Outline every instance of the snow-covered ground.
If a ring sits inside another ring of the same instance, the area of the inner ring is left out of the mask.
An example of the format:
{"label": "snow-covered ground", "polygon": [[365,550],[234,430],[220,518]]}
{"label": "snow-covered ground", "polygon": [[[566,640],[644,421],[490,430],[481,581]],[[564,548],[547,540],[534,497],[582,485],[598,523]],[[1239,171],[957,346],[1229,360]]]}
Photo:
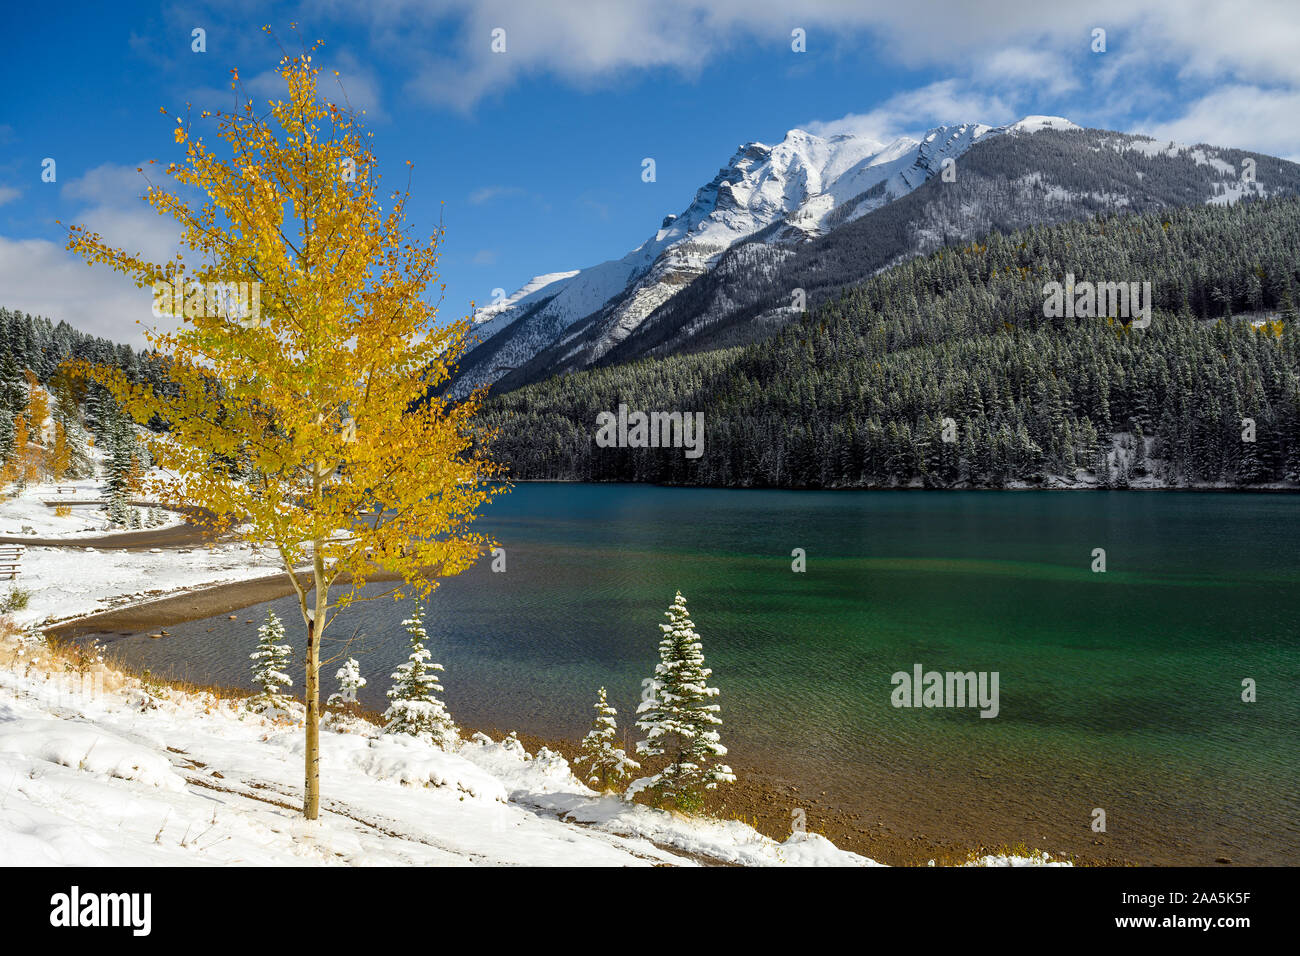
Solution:
{"label": "snow-covered ground", "polygon": [[185,549],[136,552],[83,548],[29,547],[24,555],[22,572],[14,582],[0,582],[0,598],[13,586],[29,593],[27,608],[14,612],[14,619],[23,625],[67,620],[126,604],[133,604],[199,587],[275,575],[283,571],[274,553],[235,543]]}
{"label": "snow-covered ground", "polygon": [[[96,541],[104,535],[154,531],[182,524],[183,516],[171,511],[160,511],[163,521],[138,529],[108,528],[107,515],[97,506],[72,507],[70,516],[62,517],[44,501],[84,501],[101,499],[101,479],[34,483],[0,502],[0,535],[65,540],[66,546],[26,545],[17,578],[0,580],[0,600],[16,590],[28,593],[27,606],[12,613],[13,619],[22,626],[64,621],[122,605],[170,595],[193,588],[276,575],[283,570],[275,553],[236,542],[182,548],[139,550],[96,547]],[[75,488],[75,493],[58,495],[59,488]],[[148,509],[139,508],[143,518]]]}
{"label": "snow-covered ground", "polygon": [[818,834],[795,834],[781,844],[736,821],[691,819],[598,795],[581,785],[558,754],[528,755],[515,741],[493,742],[479,734],[451,754],[415,740],[384,735],[360,720],[322,732],[323,814],[314,824],[300,819],[303,728],[285,719],[276,723],[244,711],[241,703],[141,683],[93,662],[85,674],[64,671],[45,648],[0,638],[0,861],[8,865],[171,865],[274,864],[429,865],[690,865],[707,861],[753,865],[873,865],[871,860],[836,848]]}
{"label": "snow-covered ground", "polygon": [[[130,529],[110,528],[108,515],[104,505],[81,503],[103,501],[106,495],[101,478],[84,478],[30,484],[23,490],[6,489],[4,498],[0,502],[0,536],[17,536],[28,535],[42,538],[104,534]],[[151,514],[148,507],[136,507],[143,527],[154,529],[176,526],[184,521],[183,517],[175,512],[158,509]],[[45,502],[56,502],[64,507],[51,506]]]}

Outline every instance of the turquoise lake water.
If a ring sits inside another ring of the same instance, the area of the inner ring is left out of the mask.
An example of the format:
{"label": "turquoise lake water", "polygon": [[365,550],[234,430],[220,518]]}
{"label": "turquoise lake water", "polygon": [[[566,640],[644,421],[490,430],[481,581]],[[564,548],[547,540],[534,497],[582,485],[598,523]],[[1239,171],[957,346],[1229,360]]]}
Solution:
{"label": "turquoise lake water", "polygon": [[[464,724],[575,738],[586,732],[597,687],[606,686],[625,726],[656,660],[659,624],[677,589],[686,596],[722,697],[723,736],[737,765],[758,767],[859,812],[864,825],[995,837],[1066,849],[1101,843],[1136,862],[1300,862],[1300,495],[1108,492],[796,492],[658,488],[625,485],[521,484],[491,505],[480,525],[507,550],[504,574],[482,565],[438,588],[426,614],[434,659],[444,665],[448,708]],[[244,685],[257,622],[271,606],[288,623],[289,643],[302,648],[302,625],[289,599],[171,628],[163,642],[137,636],[115,640],[111,652],[162,674]],[[359,605],[338,619],[334,640],[355,636],[368,705],[381,706],[389,675],[407,652],[399,625],[410,603],[388,600]],[[891,706],[892,673],[928,670],[998,672],[1000,714],[983,720],[975,709],[901,709]],[[1088,828],[1096,807],[1108,812],[1105,836]],[[1240,699],[1246,678],[1258,683],[1256,703]],[[791,571],[795,548],[806,550],[807,571]],[[1105,550],[1106,572],[1092,571],[1097,548]]]}

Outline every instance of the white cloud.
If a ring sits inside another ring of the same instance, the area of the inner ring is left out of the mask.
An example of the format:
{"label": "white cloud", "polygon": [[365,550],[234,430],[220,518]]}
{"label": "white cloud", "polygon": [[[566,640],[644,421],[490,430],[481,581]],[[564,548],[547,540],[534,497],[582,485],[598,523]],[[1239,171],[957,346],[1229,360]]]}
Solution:
{"label": "white cloud", "polygon": [[136,345],[144,344],[142,326],[153,326],[152,299],[149,289],[136,289],[130,279],[103,266],[90,267],[55,243],[39,239],[16,240],[0,237],[0,289],[4,290],[4,307],[47,317],[56,322],[62,319],[81,331]]}
{"label": "white cloud", "polygon": [[1300,145],[1295,127],[1300,116],[1300,89],[1264,89],[1248,85],[1234,85],[1218,89],[1191,104],[1181,116],[1171,121],[1142,124],[1135,131],[1142,132],[1162,141],[1167,139],[1189,144],[1196,143],[1252,149],[1300,162]]}
{"label": "white cloud", "polygon": [[1029,49],[1021,47],[1009,47],[994,52],[975,66],[976,74],[987,82],[1021,84],[1033,83],[1037,90],[1045,91],[1051,95],[1058,95],[1078,89],[1081,84],[1070,67],[1070,61],[1045,49]]}
{"label": "white cloud", "polygon": [[[582,89],[633,72],[667,68],[691,76],[733,50],[788,47],[793,27],[807,30],[807,58],[865,52],[885,63],[937,71],[940,81],[843,120],[884,140],[900,131],[952,120],[996,122],[1027,113],[1064,113],[1085,124],[1123,127],[1135,115],[1167,115],[1184,100],[1216,84],[1278,90],[1247,115],[1263,119],[1300,85],[1300,4],[1290,0],[1253,0],[1248,6],[1213,0],[1062,0],[1046,3],[1041,0],[852,0],[808,0],[798,5],[779,0],[605,0],[594,15],[590,0],[549,0],[545,3],[521,3],[516,0],[334,0],[326,6],[335,17],[364,24],[373,49],[406,64],[406,92],[419,101],[469,111],[479,101],[539,75],[555,76]],[[1300,129],[1269,134],[1237,124],[1247,146],[1293,155],[1300,150]],[[1213,101],[1188,107],[1183,118],[1189,128],[1212,120]],[[1150,74],[1159,71],[1180,77],[1188,90],[1166,90]],[[1093,55],[1090,48],[1093,28],[1107,30],[1107,52]],[[492,30],[506,30],[506,53],[491,52]]]}
{"label": "white cloud", "polygon": [[981,122],[994,125],[1019,118],[1000,97],[972,90],[958,80],[942,80],[918,89],[896,95],[868,113],[853,114],[831,121],[812,121],[804,125],[809,131],[822,136],[851,133],[885,144],[902,135],[916,135],[933,126],[965,122]]}
{"label": "white cloud", "polygon": [[[152,295],[149,289],[137,289],[130,278],[103,265],[88,266],[82,258],[66,250],[62,244],[43,239],[19,239],[0,237],[0,284],[4,306],[65,321],[82,331],[137,345],[144,344],[143,330],[159,322],[152,314]],[[180,228],[169,218],[162,218],[140,198],[148,184],[136,165],[105,164],[61,185],[60,197],[72,209],[60,217],[68,224],[82,225],[102,235],[107,242],[157,262],[167,259],[176,251]],[[171,183],[164,174],[157,177]]]}
{"label": "white cloud", "polygon": [[0,186],[0,205],[3,205],[20,197],[21,191],[12,187]]}
{"label": "white cloud", "polygon": [[[910,0],[807,0],[799,5],[777,0],[604,0],[595,13],[589,0],[549,0],[545,3],[521,3],[516,0],[335,0],[329,7],[336,17],[365,23],[375,46],[412,63],[410,90],[427,101],[467,109],[482,98],[538,73],[549,73],[581,85],[625,71],[668,67],[692,74],[728,51],[759,44],[788,45],[793,27],[807,30],[809,58],[866,42],[883,60],[911,67],[937,67],[953,74],[983,73],[990,79],[1030,81],[1057,92],[1073,89],[1077,81],[1068,65],[1087,52],[1093,27],[1107,29],[1110,52],[1139,47],[1148,61],[1170,63],[1192,76],[1213,77],[1228,73],[1265,83],[1300,83],[1300,57],[1295,55],[1300,6],[1289,0],[1255,0],[1247,7],[1210,0],[1154,0],[1140,5],[1124,0],[1098,0],[1044,3],[1040,0]],[[492,30],[505,29],[506,52],[491,52]]]}
{"label": "white cloud", "polygon": [[66,200],[80,201],[84,206],[68,217],[68,221],[100,233],[109,244],[140,254],[156,263],[171,257],[177,251],[180,228],[170,216],[162,217],[142,199],[149,184],[146,175],[162,189],[175,185],[158,167],[142,163],[135,165],[104,164],[90,170],[81,177],[62,185],[62,197]]}

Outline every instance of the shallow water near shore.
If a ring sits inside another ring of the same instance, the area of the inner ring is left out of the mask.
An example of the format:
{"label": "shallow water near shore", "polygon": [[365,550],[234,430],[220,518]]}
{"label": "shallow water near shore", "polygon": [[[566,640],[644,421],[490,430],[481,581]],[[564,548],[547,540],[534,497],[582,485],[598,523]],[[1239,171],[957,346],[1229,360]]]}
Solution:
{"label": "shallow water near shore", "polygon": [[[438,588],[425,615],[434,659],[444,665],[447,705],[460,722],[576,739],[587,730],[597,687],[604,685],[628,735],[642,679],[652,674],[664,611],[678,589],[686,596],[722,698],[723,736],[735,761],[793,785],[789,809],[804,808],[813,829],[824,807],[839,807],[860,831],[960,845],[1013,842],[1098,860],[1144,863],[1300,863],[1300,634],[1300,496],[1094,492],[782,492],[527,483],[492,504],[479,525],[506,549],[506,572],[493,574],[487,562]],[[110,653],[158,675],[245,686],[257,627],[270,606],[286,621],[289,644],[301,650],[304,632],[292,599],[169,627],[166,639],[113,636]],[[362,702],[381,708],[391,672],[407,653],[400,623],[412,605],[387,598],[355,606],[337,619],[325,655],[340,653],[347,638],[367,680]],[[976,708],[895,708],[891,675],[923,670],[999,673],[999,715],[985,720]],[[1246,677],[1258,684],[1258,702],[1240,699]],[[796,547],[807,551],[807,572],[790,569]],[[1106,572],[1091,571],[1096,548],[1105,549]],[[1090,828],[1098,808],[1106,811],[1106,832]],[[333,666],[323,674],[326,693],[335,689]]]}

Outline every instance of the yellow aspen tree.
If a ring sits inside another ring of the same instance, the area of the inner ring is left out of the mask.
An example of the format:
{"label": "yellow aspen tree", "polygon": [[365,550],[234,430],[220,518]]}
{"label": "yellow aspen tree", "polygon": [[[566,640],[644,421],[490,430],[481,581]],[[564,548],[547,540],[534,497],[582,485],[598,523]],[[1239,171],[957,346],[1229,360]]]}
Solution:
{"label": "yellow aspen tree", "polygon": [[67,473],[71,464],[71,453],[67,439],[66,430],[61,422],[56,421],[54,427],[54,438],[48,461],[49,470],[54,480],[61,480]]}
{"label": "yellow aspen tree", "polygon": [[[106,264],[154,291],[155,313],[175,317],[174,329],[149,330],[150,344],[168,360],[165,388],[132,382],[117,369],[81,366],[82,373],[103,384],[135,422],[164,421],[168,433],[147,440],[156,465],[147,489],[168,504],[206,508],[216,529],[234,529],[251,543],[276,549],[293,585],[307,633],[305,656],[306,739],[304,816],[316,819],[320,801],[319,741],[321,641],[331,623],[380,572],[395,583],[384,595],[428,597],[440,578],[463,572],[493,545],[469,527],[482,503],[505,488],[474,424],[482,394],[455,402],[437,393],[468,344],[469,320],[438,324],[430,296],[442,226],[425,240],[406,222],[409,191],[393,192],[385,210],[370,141],[355,114],[318,94],[312,49],[278,64],[288,95],[257,109],[249,101],[232,113],[200,114],[217,128],[222,156],[210,149],[187,118],[177,118],[173,134],[186,156],[166,169],[176,182],[207,196],[198,209],[151,182],[143,198],[180,225],[182,251],[162,265],[148,262],[80,226],[70,227],[68,246],[92,264]],[[237,72],[231,86],[242,97]]]}
{"label": "yellow aspen tree", "polygon": [[25,413],[28,419],[30,431],[41,440],[43,425],[49,414],[49,403],[46,393],[40,386],[38,378],[35,373],[30,370],[24,370],[24,376],[27,382],[28,396],[28,401]]}
{"label": "yellow aspen tree", "polygon": [[15,421],[15,441],[12,453],[0,465],[0,500],[7,500],[12,490],[17,491],[16,487],[11,490],[10,485],[16,486],[18,481],[18,467],[17,424]]}
{"label": "yellow aspen tree", "polygon": [[19,489],[25,488],[28,483],[36,477],[36,470],[33,466],[33,460],[40,450],[35,448],[30,438],[27,418],[25,414],[20,414],[15,417],[15,427],[14,450],[11,459],[13,470],[13,481]]}
{"label": "yellow aspen tree", "polygon": [[30,370],[24,370],[24,376],[27,383],[28,401],[25,411],[21,416],[24,426],[24,453],[18,458],[23,483],[39,480],[44,475],[46,468],[44,441],[44,424],[49,413],[48,399],[35,374]]}

